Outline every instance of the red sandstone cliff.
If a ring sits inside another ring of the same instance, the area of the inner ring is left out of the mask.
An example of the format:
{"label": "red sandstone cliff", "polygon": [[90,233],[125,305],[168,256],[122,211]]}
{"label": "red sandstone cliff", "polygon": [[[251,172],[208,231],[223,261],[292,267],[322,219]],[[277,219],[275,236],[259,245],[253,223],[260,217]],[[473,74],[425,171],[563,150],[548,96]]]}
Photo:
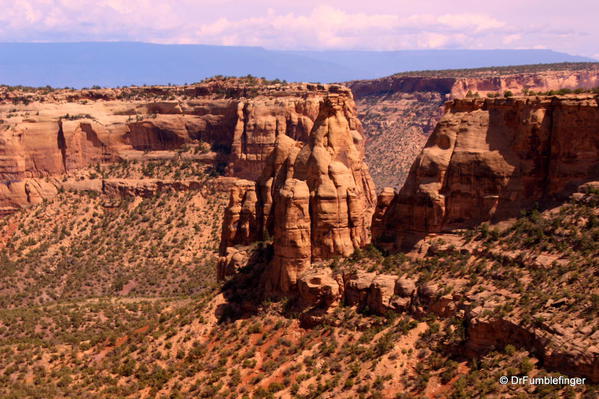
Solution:
{"label": "red sandstone cliff", "polygon": [[443,115],[443,104],[448,100],[466,97],[469,93],[473,96],[485,97],[489,94],[501,94],[510,90],[515,96],[528,91],[539,92],[562,89],[588,89],[599,87],[599,64],[556,64],[551,65],[523,66],[466,70],[433,71],[405,73],[375,80],[348,82],[354,94],[360,118],[364,126],[366,141],[366,159],[377,187],[391,186],[399,189],[403,184],[408,174],[410,167],[426,142],[427,138]]}
{"label": "red sandstone cliff", "polygon": [[198,147],[202,145],[213,148],[191,156],[195,160],[214,164],[224,169],[226,175],[251,179],[259,177],[278,137],[284,135],[300,142],[306,142],[318,115],[320,102],[331,93],[350,99],[352,95],[348,89],[337,85],[283,84],[269,85],[260,82],[228,81],[224,80],[182,87],[156,87],[76,91],[70,90],[22,92],[5,88],[0,90],[0,208],[6,213],[55,193],[58,187],[45,178],[70,173],[84,167],[121,160],[175,159],[183,147]]}
{"label": "red sandstone cliff", "polygon": [[[355,115],[353,101],[345,96],[331,95],[321,103],[318,116],[306,144],[281,134],[262,174],[255,186],[242,181],[232,192],[230,204],[225,217],[221,250],[223,256],[231,252],[228,248],[240,244],[248,244],[269,235],[273,237],[274,257],[265,275],[266,291],[288,293],[295,287],[298,275],[314,261],[339,256],[349,256],[357,249],[370,243],[370,224],[375,204],[374,186],[363,160],[363,142],[360,125]],[[230,256],[222,259],[219,274],[222,278],[228,273],[222,269],[231,263]]]}
{"label": "red sandstone cliff", "polygon": [[408,246],[426,234],[464,227],[470,227],[485,221],[494,221],[518,216],[521,210],[534,204],[561,198],[575,190],[578,185],[599,178],[599,109],[597,96],[563,97],[525,97],[505,99],[485,99],[455,100],[447,104],[447,111],[413,165],[405,185],[393,200],[381,204],[377,213],[375,230],[378,242],[385,246],[399,247]]}

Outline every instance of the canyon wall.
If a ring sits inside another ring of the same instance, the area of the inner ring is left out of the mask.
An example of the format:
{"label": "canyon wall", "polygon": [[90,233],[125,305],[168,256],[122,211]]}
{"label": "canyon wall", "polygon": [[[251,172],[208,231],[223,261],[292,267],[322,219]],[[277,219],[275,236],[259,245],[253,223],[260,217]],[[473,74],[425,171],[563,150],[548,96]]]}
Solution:
{"label": "canyon wall", "polygon": [[269,154],[274,150],[277,136],[284,135],[300,142],[307,142],[319,112],[319,105],[330,93],[351,99],[349,90],[338,85],[278,84],[268,85],[260,81],[252,83],[234,80],[216,81],[181,87],[138,87],[122,89],[26,91],[10,88],[0,88],[0,207],[5,214],[35,201],[34,197],[43,197],[56,191],[56,187],[43,178],[73,173],[82,168],[124,160],[142,160],[187,158],[212,165],[226,175],[256,180],[261,174]]}
{"label": "canyon wall", "polygon": [[221,278],[229,274],[224,268],[231,264],[232,247],[264,239],[268,236],[273,237],[274,259],[268,266],[264,279],[266,292],[289,293],[295,288],[298,275],[315,261],[340,256],[348,257],[357,249],[370,243],[370,224],[375,205],[375,190],[366,165],[363,161],[363,140],[353,101],[346,96],[330,95],[320,105],[319,113],[307,142],[303,143],[286,135],[280,135],[261,176],[255,184],[243,180],[232,192],[230,203],[226,212],[221,245],[221,262],[219,274]]}
{"label": "canyon wall", "polygon": [[381,197],[374,228],[377,241],[384,247],[399,248],[408,247],[427,234],[465,227],[472,227],[484,221],[496,221],[518,216],[522,209],[556,199],[562,199],[582,183],[599,178],[599,109],[597,96],[566,96],[562,97],[525,97],[502,99],[471,99],[455,100],[447,104],[447,111],[413,165],[403,188],[390,201],[388,192]]}
{"label": "canyon wall", "polygon": [[[553,65],[540,66],[534,71],[525,71],[527,67],[511,67],[509,71],[504,68],[489,68],[466,70],[429,71],[431,72],[398,74],[378,79],[349,82],[349,86],[358,99],[368,96],[395,93],[436,92],[450,95],[454,98],[464,98],[468,92],[477,93],[482,97],[490,93],[502,93],[508,89],[518,95],[524,90],[539,92],[562,89],[591,89],[599,87],[599,64],[589,64],[585,68],[570,69],[567,65],[561,66],[562,70],[553,70]],[[519,68],[523,71],[518,73]]]}
{"label": "canyon wall", "polygon": [[443,115],[443,106],[446,101],[466,97],[469,93],[473,96],[485,97],[491,94],[495,95],[510,91],[515,95],[530,91],[539,92],[562,89],[589,89],[599,87],[599,64],[557,64],[552,65],[522,66],[465,70],[434,71],[406,73],[373,80],[357,81],[347,83],[354,93],[360,119],[363,123],[366,140],[366,160],[377,187],[391,186],[397,189],[401,188],[407,177],[410,167],[424,146],[427,139]]}

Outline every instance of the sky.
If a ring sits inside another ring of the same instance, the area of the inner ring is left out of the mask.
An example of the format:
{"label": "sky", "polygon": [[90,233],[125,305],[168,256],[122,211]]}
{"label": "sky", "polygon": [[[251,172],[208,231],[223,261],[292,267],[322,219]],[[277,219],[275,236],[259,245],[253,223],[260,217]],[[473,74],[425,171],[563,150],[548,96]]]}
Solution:
{"label": "sky", "polygon": [[299,50],[328,49],[392,50],[411,49],[548,49],[599,59],[599,0],[504,0],[500,1],[460,0],[328,0],[277,0],[57,0],[0,0],[0,42],[131,41],[163,43],[260,46],[271,49]]}

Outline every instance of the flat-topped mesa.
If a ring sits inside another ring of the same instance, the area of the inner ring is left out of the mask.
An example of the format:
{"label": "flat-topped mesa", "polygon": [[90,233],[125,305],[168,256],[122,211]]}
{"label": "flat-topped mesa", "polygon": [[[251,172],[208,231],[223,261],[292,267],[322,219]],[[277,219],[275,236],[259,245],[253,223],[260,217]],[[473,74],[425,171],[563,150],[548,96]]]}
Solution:
{"label": "flat-topped mesa", "polygon": [[587,69],[568,71],[569,70],[520,73],[509,74],[502,76],[462,77],[457,79],[452,86],[450,94],[452,98],[463,98],[469,93],[479,93],[479,95],[484,96],[489,93],[511,91],[516,94],[526,91],[543,92],[562,89],[593,89],[599,87],[599,67],[595,64]]}
{"label": "flat-topped mesa", "polygon": [[274,258],[265,275],[266,292],[289,293],[295,286],[299,273],[315,261],[336,256],[349,256],[357,249],[370,243],[370,224],[375,205],[375,189],[363,159],[364,150],[360,124],[356,116],[353,100],[345,96],[330,94],[320,105],[318,116],[306,144],[285,135],[279,135],[275,147],[255,188],[233,190],[227,215],[242,215],[241,209],[253,202],[251,192],[256,192],[255,212],[256,228],[250,227],[245,223],[250,217],[232,216],[229,220],[238,219],[238,224],[226,222],[223,229],[222,254],[226,254],[226,249],[237,244],[247,244],[247,231],[258,231],[262,237],[273,236]]}
{"label": "flat-topped mesa", "polygon": [[123,160],[174,159],[181,156],[180,151],[185,149],[187,158],[211,164],[229,176],[255,180],[261,175],[268,157],[275,147],[276,138],[282,134],[301,142],[307,142],[309,134],[319,113],[319,105],[325,97],[332,94],[350,100],[352,95],[348,88],[337,85],[302,84],[267,84],[261,80],[254,81],[227,79],[186,86],[172,87],[136,87],[120,89],[32,91],[24,92],[16,89],[0,88],[0,207],[13,211],[30,203],[24,190],[27,179],[62,175],[93,165]]}
{"label": "flat-topped mesa", "polygon": [[409,72],[371,80],[360,80],[347,83],[357,98],[361,98],[366,96],[397,93],[436,92],[447,95],[452,99],[465,97],[469,93],[473,94],[478,93],[482,98],[490,93],[502,93],[508,91],[518,94],[524,91],[545,92],[552,90],[567,89],[593,89],[599,87],[599,64],[589,63],[576,66],[567,64],[557,64],[554,71],[551,65],[543,66],[537,66],[538,70],[528,70],[532,66],[487,68],[464,70]]}
{"label": "flat-topped mesa", "polygon": [[523,97],[503,99],[477,99],[455,100],[448,103],[445,114],[412,167],[405,185],[392,201],[385,197],[385,203],[379,206],[374,228],[376,242],[384,247],[407,248],[424,235],[464,227],[470,227],[485,221],[495,221],[518,216],[522,210],[535,204],[562,198],[571,193],[582,183],[599,178],[599,101],[597,96],[565,96],[561,97]]}

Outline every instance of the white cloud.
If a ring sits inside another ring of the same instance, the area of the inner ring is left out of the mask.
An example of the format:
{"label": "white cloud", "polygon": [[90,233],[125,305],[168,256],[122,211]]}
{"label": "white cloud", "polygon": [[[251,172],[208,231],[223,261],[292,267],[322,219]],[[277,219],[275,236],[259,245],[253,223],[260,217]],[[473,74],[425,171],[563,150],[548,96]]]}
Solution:
{"label": "white cloud", "polygon": [[555,48],[565,50],[573,48],[575,42],[593,43],[592,37],[585,36],[574,28],[557,30],[560,25],[547,22],[520,22],[487,6],[467,7],[463,5],[437,7],[411,2],[401,6],[381,0],[358,1],[353,0],[317,2],[307,0],[293,4],[271,0],[247,0],[242,3],[235,0],[0,0],[0,41],[73,41],[96,40],[131,40],[167,43],[195,43],[229,45],[248,45],[279,49],[313,49],[324,48],[377,49],[381,50],[427,48]]}
{"label": "white cloud", "polygon": [[506,27],[506,23],[485,15],[467,14],[450,14],[446,15],[443,15],[437,18],[438,22],[446,26],[456,29],[472,29],[476,32],[479,32],[500,29]]}
{"label": "white cloud", "polygon": [[402,17],[398,15],[382,14],[349,13],[329,6],[317,6],[308,15],[276,14],[271,10],[263,17],[256,17],[237,20],[222,18],[214,22],[200,26],[195,32],[199,42],[216,44],[260,45],[272,48],[356,48],[391,49],[424,47],[429,48],[441,48],[449,45],[453,46],[466,45],[477,40],[477,36],[482,32],[497,31],[507,27],[505,23],[484,15],[462,14],[451,14],[438,16],[427,14]]}
{"label": "white cloud", "polygon": [[168,43],[197,43],[235,45],[257,45],[272,48],[374,48],[385,49],[421,46],[435,48],[451,45],[467,45],[477,34],[504,28],[506,23],[485,15],[471,14],[453,14],[439,15],[427,14],[402,16],[391,13],[378,13],[350,12],[326,5],[320,5],[305,13],[279,12],[272,8],[254,16],[243,18],[222,17],[203,22],[197,16],[202,16],[207,1],[178,0],[99,0],[95,1],[73,0],[22,0],[18,2],[10,0],[0,15],[0,25],[4,26],[0,34],[1,41],[37,40],[147,40]]}
{"label": "white cloud", "polygon": [[505,45],[509,45],[517,43],[522,40],[522,35],[520,34],[510,34],[506,36],[505,36],[502,41]]}

